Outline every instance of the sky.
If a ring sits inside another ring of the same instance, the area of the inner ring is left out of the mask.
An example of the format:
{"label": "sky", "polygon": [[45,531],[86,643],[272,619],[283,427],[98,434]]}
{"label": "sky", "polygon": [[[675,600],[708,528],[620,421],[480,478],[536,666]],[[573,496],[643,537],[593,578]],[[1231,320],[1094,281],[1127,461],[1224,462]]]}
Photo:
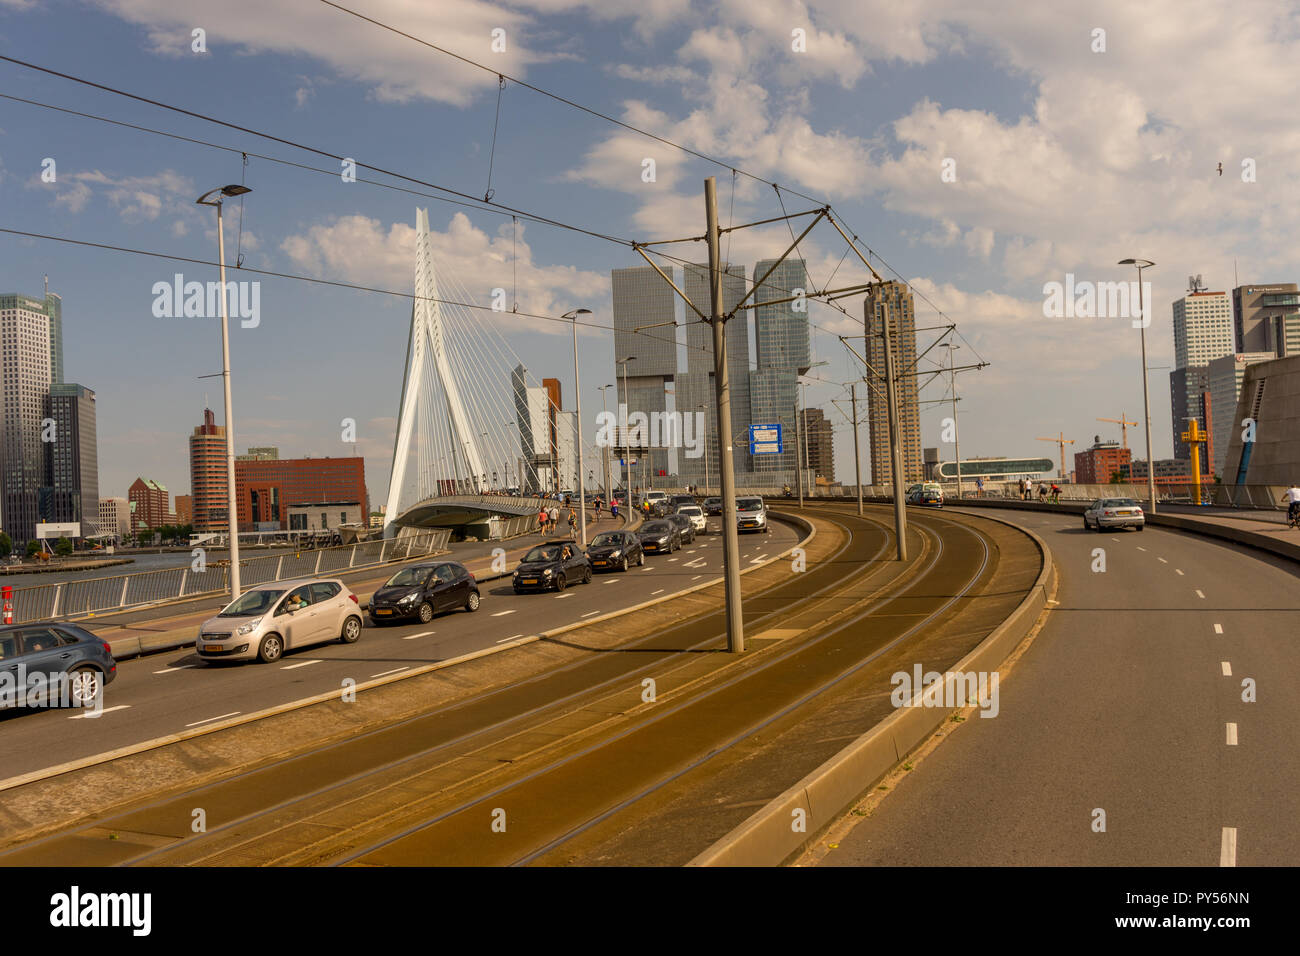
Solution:
{"label": "sky", "polygon": [[[958,364],[990,363],[958,375],[961,456],[1057,457],[1043,436],[1119,438],[1119,427],[1096,418],[1142,419],[1141,340],[1129,316],[1045,316],[1047,284],[1135,280],[1122,258],[1153,259],[1148,354],[1154,456],[1172,454],[1168,372],[1173,363],[1171,305],[1198,273],[1211,291],[1249,282],[1295,282],[1300,127],[1289,121],[1300,80],[1300,8],[1270,1],[1041,2],[652,0],[354,0],[340,4],[410,35],[401,37],[318,0],[0,0],[0,54],[449,189],[599,234],[644,242],[704,233],[703,179],[715,175],[724,226],[830,205],[885,278],[902,277],[915,289],[918,326],[958,325]],[[615,380],[609,270],[644,264],[626,244],[439,199],[434,189],[359,169],[357,174],[431,196],[342,179],[338,160],[0,60],[0,93],[203,141],[185,142],[0,98],[0,228],[214,261],[217,242],[214,211],[193,201],[212,187],[243,182],[254,192],[225,204],[227,257],[253,269],[411,292],[416,205],[429,209],[437,265],[482,306],[502,287],[524,315],[476,313],[538,377],[557,377],[572,396],[571,308],[593,311],[579,336],[586,439],[594,437],[600,385]],[[63,298],[66,377],[97,392],[101,497],[122,496],[138,474],[189,491],[187,438],[206,406],[221,408],[219,320],[155,315],[155,283],[216,278],[211,267],[0,233],[0,292],[40,293],[44,275]],[[259,323],[232,322],[230,343],[237,447],[278,445],[283,457],[364,455],[372,503],[382,502],[388,482],[411,306],[409,298],[232,271],[231,280],[260,280]],[[852,481],[852,438],[843,403],[861,368],[837,336],[862,335],[859,299],[847,313],[812,303],[814,362],[806,399],[836,422],[836,478]],[[822,223],[799,245],[815,288],[863,281],[868,276],[836,231]],[[730,234],[727,257],[746,266],[784,251],[790,227],[776,222]],[[945,376],[922,390],[922,443],[953,457],[943,435]],[[577,108],[582,106],[711,158],[716,164]],[[497,71],[571,101],[568,105],[496,76]],[[700,262],[704,245],[686,243],[679,253]],[[356,443],[343,441],[342,420],[356,421]]]}

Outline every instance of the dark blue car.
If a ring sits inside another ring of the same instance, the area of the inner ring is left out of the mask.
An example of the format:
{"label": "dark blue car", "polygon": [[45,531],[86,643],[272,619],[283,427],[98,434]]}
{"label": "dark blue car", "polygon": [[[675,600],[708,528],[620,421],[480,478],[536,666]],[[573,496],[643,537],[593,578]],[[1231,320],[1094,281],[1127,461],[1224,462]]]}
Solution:
{"label": "dark blue car", "polygon": [[108,644],[89,631],[74,624],[59,622],[35,622],[0,627],[0,707],[60,703],[77,707],[91,706],[98,700],[105,685],[116,677],[116,664]]}

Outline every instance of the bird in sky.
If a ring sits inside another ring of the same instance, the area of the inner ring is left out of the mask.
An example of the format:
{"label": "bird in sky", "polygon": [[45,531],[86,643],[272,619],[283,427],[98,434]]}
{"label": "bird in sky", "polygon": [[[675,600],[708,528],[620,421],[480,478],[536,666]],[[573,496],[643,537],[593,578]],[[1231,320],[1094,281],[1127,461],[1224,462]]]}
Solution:
{"label": "bird in sky", "polygon": [[1217,168],[1218,174],[1221,176],[1223,172],[1223,166],[1222,162],[1219,162]]}

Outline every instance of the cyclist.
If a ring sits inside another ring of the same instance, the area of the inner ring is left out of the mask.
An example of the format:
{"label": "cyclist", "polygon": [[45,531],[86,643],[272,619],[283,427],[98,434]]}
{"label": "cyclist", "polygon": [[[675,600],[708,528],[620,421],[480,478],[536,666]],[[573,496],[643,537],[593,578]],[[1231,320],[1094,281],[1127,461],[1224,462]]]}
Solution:
{"label": "cyclist", "polygon": [[1295,523],[1300,516],[1300,487],[1293,483],[1286,491],[1283,496],[1283,500],[1288,503],[1288,513],[1287,517],[1288,523]]}

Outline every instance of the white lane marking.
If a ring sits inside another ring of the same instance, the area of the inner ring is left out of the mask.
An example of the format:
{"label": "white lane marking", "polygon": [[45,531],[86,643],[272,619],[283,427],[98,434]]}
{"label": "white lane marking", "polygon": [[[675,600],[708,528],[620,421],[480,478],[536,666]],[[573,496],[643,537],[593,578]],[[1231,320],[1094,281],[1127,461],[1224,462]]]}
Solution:
{"label": "white lane marking", "polygon": [[1231,722],[1226,724],[1226,744],[1229,746],[1234,746],[1238,744],[1237,723]]}
{"label": "white lane marking", "polygon": [[580,616],[583,618],[592,616],[602,613],[598,610],[596,611],[589,612]]}
{"label": "white lane marking", "polygon": [[181,665],[175,665],[159,671],[154,671],[153,674],[164,674],[180,670],[194,667],[196,665],[186,664]]}
{"label": "white lane marking", "polygon": [[1051,606],[1056,606],[1061,603],[1058,601],[1049,599],[1046,603]]}
{"label": "white lane marking", "polygon": [[241,712],[233,712],[221,715],[190,723],[184,725],[187,727],[193,727],[218,720],[239,715]]}
{"label": "white lane marking", "polygon": [[573,596],[571,592],[567,593],[558,594],[553,597],[556,599],[563,599],[568,598]]}
{"label": "white lane marking", "polygon": [[1205,595],[1203,593],[1200,589],[1196,589],[1195,593],[1196,593],[1199,599],[1205,599]]}
{"label": "white lane marking", "polygon": [[1222,661],[1221,664],[1222,672],[1222,676],[1232,676],[1232,671],[1230,662]]}
{"label": "white lane marking", "polygon": [[1181,576],[1185,574],[1184,573],[1181,569],[1175,569],[1176,573]]}
{"label": "white lane marking", "polygon": [[1145,551],[1148,550],[1143,547],[1139,546],[1138,545],[1137,550],[1145,552]]}
{"label": "white lane marking", "polygon": [[314,659],[299,662],[281,667],[280,669],[292,669],[299,668],[322,662],[322,659]]}
{"label": "white lane marking", "polygon": [[703,576],[701,575],[697,575],[691,578],[692,581],[697,580]]}
{"label": "white lane marking", "polygon": [[90,711],[83,713],[71,715],[69,719],[95,719],[106,713],[123,709],[128,709],[131,705],[115,705],[117,706],[102,709],[97,711]]}
{"label": "white lane marking", "polygon": [[1214,629],[1216,634],[1224,634],[1223,629],[1221,624],[1214,624]]}
{"label": "white lane marking", "polygon": [[702,558],[686,563],[682,566],[690,568],[702,567],[707,565],[707,561]]}
{"label": "white lane marking", "polygon": [[611,579],[604,582],[607,585],[618,583],[613,579]]}
{"label": "white lane marking", "polygon": [[1158,557],[1158,561],[1162,563],[1168,563],[1167,559],[1165,559],[1162,557]]}
{"label": "white lane marking", "polygon": [[515,613],[517,609],[510,609],[506,610],[492,614],[491,616],[496,617],[504,616],[510,614]]}
{"label": "white lane marking", "polygon": [[512,636],[495,642],[496,644],[500,644],[515,640],[523,636],[523,633]]}
{"label": "white lane marking", "polygon": [[644,572],[649,572],[653,570],[653,566],[647,565],[640,569]]}
{"label": "white lane marking", "polygon": [[437,632],[431,631],[427,632],[421,632],[416,634],[405,636],[401,639],[406,640],[411,640],[427,636],[432,636]]}
{"label": "white lane marking", "polygon": [[1113,537],[1112,540],[1118,542],[1120,539],[1116,537]]}
{"label": "white lane marking", "polygon": [[1237,828],[1225,827],[1222,829],[1220,867],[1236,867]]}
{"label": "white lane marking", "polygon": [[410,669],[409,665],[371,675],[370,674],[370,679],[372,679],[397,673]]}
{"label": "white lane marking", "polygon": [[674,562],[680,559],[673,557],[673,558],[669,558],[669,562]]}

